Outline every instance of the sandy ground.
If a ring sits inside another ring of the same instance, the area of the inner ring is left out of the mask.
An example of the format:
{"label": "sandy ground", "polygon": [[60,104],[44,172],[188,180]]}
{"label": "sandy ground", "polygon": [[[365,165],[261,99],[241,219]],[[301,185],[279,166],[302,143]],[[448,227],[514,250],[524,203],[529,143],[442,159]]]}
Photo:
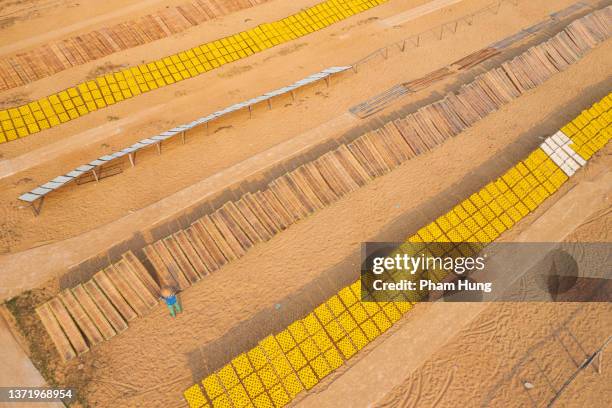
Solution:
{"label": "sandy ground", "polygon": [[[535,358],[558,391],[576,367],[571,358],[579,364],[602,345],[608,336],[612,309],[609,304],[533,303],[449,303],[421,304],[386,336],[366,348],[356,360],[304,396],[296,405],[305,407],[364,406],[390,407],[479,406],[485,407],[530,406],[528,396],[521,387],[516,388],[518,377],[535,385],[532,397],[536,400],[534,406],[546,406],[545,400],[553,395],[544,382],[545,377],[532,371]],[[506,242],[559,242],[563,241],[610,242],[611,232],[608,226],[611,219],[612,191],[610,187],[610,146],[606,151],[552,198],[501,238]],[[516,261],[516,273],[521,274],[526,270],[521,267],[535,260],[527,259]],[[594,394],[591,406],[601,406],[606,399]],[[569,222],[560,221],[558,212],[565,212]],[[577,344],[570,340],[567,329],[577,338]],[[563,345],[570,351],[564,356]]]}
{"label": "sandy ground", "polygon": [[[46,386],[46,382],[23,351],[22,346],[14,337],[4,317],[0,314],[0,346],[0,358],[3,363],[3,370],[0,371],[0,387],[31,386],[38,386],[42,387]],[[6,403],[0,402],[0,408],[18,408],[23,406],[23,403]],[[64,404],[54,403],[41,403],[37,405],[43,408],[62,408]]]}
{"label": "sandy ground", "polygon": [[[341,115],[352,105],[398,82],[420,76],[541,19],[549,12],[566,6],[568,1],[555,1],[545,5],[524,4],[520,10],[506,4],[498,16],[487,16],[476,20],[475,24],[456,35],[404,54],[398,53],[385,65],[375,64],[327,89],[323,85],[300,93],[297,104],[291,104],[290,99],[277,102],[272,112],[263,106],[255,110],[255,119],[248,121],[245,113],[219,122],[208,137],[192,137],[186,147],[170,144],[161,159],[152,151],[139,159],[142,164],[102,183],[70,188],[48,198],[42,216],[34,219],[30,211],[14,199],[23,192],[96,157],[182,122],[292,82],[329,65],[347,63],[362,57],[379,46],[481,7],[487,1],[465,1],[418,20],[404,28],[390,31],[366,22],[371,17],[390,15],[399,10],[408,9],[411,3],[393,2],[364,14],[304,39],[177,85],[138,97],[51,130],[0,147],[0,152],[6,160],[0,163],[0,169],[12,168],[12,159],[25,161],[27,170],[0,181],[0,218],[4,226],[3,250],[13,252],[67,238],[123,217],[224,168]],[[73,83],[78,74],[71,70],[52,78],[61,84],[64,73]],[[59,156],[53,144],[70,138],[69,146],[63,146]],[[51,86],[43,80],[32,85],[46,93]],[[162,55],[170,50],[160,42],[155,43]],[[406,74],[407,63],[412,67],[410,73]],[[197,32],[192,37],[201,40]],[[274,66],[275,75],[268,72]]]}
{"label": "sandy ground", "polygon": [[[597,98],[590,97],[588,102],[575,97],[576,93],[559,83],[550,82],[518,103],[513,103],[479,123],[473,128],[432,152],[401,166],[396,170],[291,228],[268,242],[255,248],[243,258],[198,283],[184,293],[182,298],[186,312],[175,320],[170,320],[165,309],[160,306],[147,316],[134,322],[128,331],[86,354],[79,362],[84,365],[80,371],[76,360],[64,373],[78,372],[87,384],[84,388],[90,401],[106,407],[121,400],[128,405],[180,406],[177,394],[226,359],[235,355],[260,335],[282,329],[283,322],[303,312],[294,302],[310,283],[323,280],[328,292],[338,288],[342,281],[336,278],[334,270],[339,268],[353,275],[357,271],[359,242],[377,237],[390,226],[399,226],[397,219],[403,215],[412,219],[419,205],[424,204],[435,213],[439,204],[450,197],[462,198],[466,193],[452,188],[487,160],[492,159],[511,142],[518,139],[537,145],[540,136],[554,132],[566,118],[560,118],[558,112],[578,111]],[[384,235],[382,239],[401,240],[408,232],[401,228]],[[314,293],[323,297],[325,290],[317,289]],[[584,88],[583,92],[597,92],[591,88]],[[462,151],[461,157],[455,156],[458,149]],[[558,103],[550,106],[551,99]]]}
{"label": "sandy ground", "polygon": [[[517,139],[533,146],[610,90],[610,55],[612,43],[608,42],[570,68],[439,148],[404,165],[291,228],[181,294],[186,313],[172,321],[162,306],[132,324],[129,330],[64,367],[53,362],[58,378],[80,378],[79,386],[93,406],[183,406],[179,396],[185,388],[267,334],[276,331],[304,311],[304,305],[324,297],[342,285],[342,279],[354,279],[360,242],[375,238],[402,240],[408,232],[397,221],[423,214],[422,205],[435,214],[444,200],[463,198],[463,191],[452,191]],[[3,250],[16,252],[0,257],[0,266],[31,273],[45,263],[31,261],[63,251],[80,253],[83,242],[67,245],[59,241],[89,231],[94,235],[100,226],[124,222],[129,216],[205,178],[344,114],[348,107],[400,81],[415,78],[544,18],[548,13],[568,5],[572,1],[522,2],[519,10],[505,5],[499,15],[478,19],[470,29],[404,55],[393,55],[387,63],[365,68],[355,75],[339,81],[329,89],[317,88],[301,94],[298,103],[269,111],[259,110],[254,119],[219,123],[218,133],[190,140],[188,146],[170,145],[162,157],[143,157],[140,165],[97,185],[91,183],[50,198],[41,217],[34,219],[26,208],[19,208],[14,199],[22,191],[94,157],[191,118],[299,79],[326,66],[354,61],[382,45],[446,21],[490,2],[477,0],[466,0],[401,28],[385,30],[371,18],[383,19],[424,3],[396,1],[285,46],[187,82],[147,94],[55,129],[0,147],[4,159],[16,159],[30,151],[50,149],[63,140],[79,141],[99,126],[106,135],[81,149],[70,148],[52,160],[0,180],[0,227]],[[178,42],[174,38],[95,62],[119,65],[176,51]],[[83,66],[20,90],[23,98],[36,97],[87,75],[93,66]],[[181,49],[239,26],[230,24],[234,15],[228,16],[225,25],[198,27],[181,37]],[[247,12],[254,22],[270,14],[284,13],[304,2],[276,2],[274,8],[264,6]],[[411,105],[443,90],[437,87],[405,101]],[[127,236],[145,226],[129,221],[118,232]],[[534,326],[546,320],[546,310],[534,314]],[[146,112],[130,123],[130,118],[138,112]],[[47,358],[58,359],[52,351]]]}
{"label": "sandy ground", "polygon": [[[476,165],[489,158],[491,154],[516,138],[521,130],[526,132],[530,129],[534,137],[553,132],[591,103],[606,94],[610,84],[606,80],[609,64],[605,57],[610,51],[611,43],[606,43],[569,70],[554,77],[539,90],[523,97],[483,121],[487,133],[475,136],[475,131],[469,131],[463,136],[447,143],[450,147],[440,148],[445,155],[441,162],[448,167],[443,171],[451,175],[455,167]],[[47,245],[9,255],[0,256],[0,264],[7,270],[9,275],[18,277],[35,276],[27,279],[31,286],[36,286],[35,275],[39,275],[39,282],[63,272],[69,267],[78,263],[107,248],[110,240],[128,239],[132,233],[146,228],[152,217],[159,217],[172,209],[163,200],[142,210],[138,211],[111,224],[71,240]],[[155,190],[160,197],[164,193],[163,189],[171,181],[180,185],[178,175],[166,180],[162,174],[153,174],[156,185],[146,184],[140,187],[130,186],[131,179],[122,177],[128,174],[122,175],[108,179],[97,185],[93,183],[79,187],[96,193],[97,187],[107,186],[115,188],[105,193],[97,202],[79,201],[81,194],[74,194],[72,204],[80,210],[74,214],[66,213],[71,204],[66,196],[62,206],[54,207],[50,199],[42,217],[22,222],[17,218],[5,223],[6,229],[13,233],[5,235],[5,240],[14,242],[26,234],[32,234],[40,245],[52,241],[57,230],[66,231],[72,226],[95,225],[95,217],[89,215],[85,224],[82,214],[91,214],[88,205],[95,206],[96,210],[104,214],[112,213],[113,208],[132,210],[130,204],[139,199],[137,194],[126,196],[121,187],[149,195],[158,184],[160,190]],[[524,122],[511,131],[503,129],[509,124],[505,114],[511,106]],[[456,161],[454,149],[460,149],[475,158],[473,164]],[[45,221],[45,217],[55,212],[60,219],[52,226]],[[173,151],[171,146],[162,159],[185,150],[180,145]],[[134,170],[147,169],[149,164],[162,163],[152,159]],[[183,194],[188,203],[196,201],[200,197]],[[47,262],[44,273],[35,266],[40,262]],[[437,176],[432,182],[434,186],[446,183]],[[475,137],[478,143],[468,144],[457,140],[469,141]],[[407,165],[419,167],[420,159]],[[229,145],[225,151],[230,153],[232,149]],[[82,245],[83,241],[89,242],[87,246]],[[193,168],[200,168],[195,162]],[[408,104],[415,102],[409,99]],[[428,194],[418,190],[420,194]]]}
{"label": "sandy ground", "polygon": [[[555,393],[576,369],[576,361],[581,363],[587,355],[596,351],[610,335],[609,328],[612,323],[612,307],[606,303],[520,304],[500,304],[491,305],[419,368],[375,406],[380,407],[454,407],[459,405],[469,407],[508,407],[545,406]],[[565,389],[555,406],[562,407],[605,407],[611,396],[609,385],[612,374],[610,367],[604,364],[602,374],[597,374],[595,367],[589,367],[580,374],[569,388]],[[537,372],[537,364],[549,371],[552,387],[547,385],[545,376]],[[524,388],[523,382],[531,382],[535,387],[530,390]],[[609,348],[603,360],[610,356]],[[570,333],[575,337],[576,341],[571,340]]]}
{"label": "sandy ground", "polygon": [[[183,97],[174,99],[171,106],[182,108],[166,112],[166,104],[148,108],[153,112],[142,113],[142,104],[133,104],[134,113],[107,124],[102,128],[87,129],[77,135],[92,139],[92,132],[111,133],[89,149],[73,151],[29,169],[26,174],[18,174],[0,181],[3,234],[3,250],[13,252],[50,243],[90,230],[136,211],[143,207],[269,147],[344,114],[349,106],[395,83],[422,75],[495,40],[515,32],[518,28],[540,20],[547,13],[542,9],[520,16],[512,6],[504,6],[500,15],[477,19],[472,27],[440,42],[430,42],[427,46],[404,54],[395,54],[387,64],[365,67],[355,76],[342,79],[328,90],[324,86],[302,93],[297,104],[266,112],[265,108],[255,112],[255,119],[248,122],[244,116],[217,124],[221,130],[208,137],[193,137],[185,148],[179,144],[169,145],[161,159],[154,152],[139,158],[140,165],[102,183],[79,186],[49,197],[41,217],[33,218],[29,210],[19,205],[13,198],[28,188],[108,151],[170,126],[172,122],[164,120],[151,120],[151,116],[159,117],[160,107],[166,116],[185,115],[188,110],[202,112],[201,105],[192,103],[196,96],[183,101]],[[257,69],[231,78],[240,84],[246,81],[257,86],[262,82],[256,79],[261,70]],[[407,103],[414,103],[442,90],[445,85],[408,99]],[[442,17],[432,15],[424,17],[433,20],[409,26],[413,30],[432,25],[432,21],[442,21]],[[15,143],[36,143],[47,136],[42,134]],[[66,135],[70,135],[72,126],[85,126],[74,121],[66,125]],[[282,81],[276,78],[272,81],[279,86],[294,81],[296,77]],[[409,61],[414,68],[407,78],[404,67]],[[243,97],[230,97],[224,92],[227,104]],[[195,92],[199,95],[212,91],[209,87]],[[222,91],[225,78],[220,78],[218,92]],[[1,152],[10,155],[11,143]],[[587,80],[600,77],[592,73],[585,76]],[[129,228],[122,234],[128,236],[136,230]],[[44,150],[37,158],[44,157],[50,150]],[[4,257],[0,262],[6,264],[12,261]],[[207,157],[206,165],[202,166],[201,157]],[[465,12],[462,8],[454,13],[459,15]],[[116,122],[123,124],[119,128],[114,128]],[[562,8],[560,1],[553,9]],[[444,18],[450,18],[449,13],[442,13]],[[268,85],[260,91],[268,90],[273,86]],[[414,56],[424,57],[415,62]],[[137,98],[125,104],[141,100]],[[55,249],[49,246],[50,254]],[[286,56],[278,56],[279,61]]]}

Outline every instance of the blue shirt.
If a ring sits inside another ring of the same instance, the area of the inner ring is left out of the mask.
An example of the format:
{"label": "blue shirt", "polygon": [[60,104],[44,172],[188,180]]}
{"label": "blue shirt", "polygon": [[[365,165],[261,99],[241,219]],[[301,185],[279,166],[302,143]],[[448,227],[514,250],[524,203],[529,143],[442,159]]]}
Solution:
{"label": "blue shirt", "polygon": [[176,296],[174,295],[172,295],[168,297],[164,297],[164,299],[166,303],[168,306],[172,306],[172,305],[176,304]]}

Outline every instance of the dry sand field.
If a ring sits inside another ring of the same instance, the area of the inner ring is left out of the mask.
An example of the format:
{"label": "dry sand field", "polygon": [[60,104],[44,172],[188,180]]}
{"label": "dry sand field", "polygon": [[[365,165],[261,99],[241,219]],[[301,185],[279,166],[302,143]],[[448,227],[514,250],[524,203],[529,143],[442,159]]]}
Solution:
{"label": "dry sand field", "polygon": [[[448,203],[462,200],[500,174],[612,89],[612,41],[607,39],[570,66],[428,152],[411,159],[257,245],[179,294],[185,312],[172,320],[163,302],[130,322],[127,330],[67,362],[61,359],[34,309],[62,291],[89,280],[93,273],[115,261],[117,248],[130,248],[143,260],[143,248],[197,211],[211,211],[243,190],[265,185],[275,177],[393,119],[436,101],[482,74],[556,34],[572,20],[609,3],[584,1],[584,7],[487,60],[404,96],[365,119],[348,110],[398,84],[413,81],[544,20],[575,3],[571,0],[529,1],[464,0],[460,1],[392,0],[304,36],[189,79],[151,91],[27,137],[0,145],[0,300],[7,301],[0,310],[22,352],[6,365],[18,366],[29,358],[48,385],[76,387],[79,397],[72,407],[185,407],[183,392],[270,334],[277,333],[310,311],[308,304],[325,299],[358,278],[362,241],[400,241],[447,210]],[[289,405],[308,407],[480,407],[545,406],[585,355],[595,352],[612,333],[611,303],[566,303],[417,304],[407,316],[315,387],[299,395]],[[21,105],[101,75],[163,57],[268,22],[278,20],[321,2],[317,0],[219,1],[219,15],[156,40],[120,50],[11,89],[0,90],[0,110]],[[50,43],[186,5],[186,0],[73,1],[63,0],[0,1],[0,67],[5,59]],[[506,242],[611,242],[612,147],[608,145],[544,204],[499,238]],[[136,167],[122,161],[119,173],[96,182],[73,184],[47,197],[38,217],[16,197],[78,166],[183,123],[287,85],[330,66],[352,65],[382,48],[420,33],[419,47],[391,48],[354,69],[298,90],[295,99],[286,94],[249,111],[236,112],[189,132],[184,145],[179,139],[164,143],[161,155],[154,148],[138,153]],[[609,350],[603,353],[603,366],[592,365],[581,372],[559,394],[554,407],[603,407],[611,400]],[[533,361],[539,361],[554,373],[552,387],[533,371]],[[576,340],[569,352],[558,339],[569,334]],[[561,219],[566,203],[578,203]],[[0,375],[0,387],[9,380]]]}

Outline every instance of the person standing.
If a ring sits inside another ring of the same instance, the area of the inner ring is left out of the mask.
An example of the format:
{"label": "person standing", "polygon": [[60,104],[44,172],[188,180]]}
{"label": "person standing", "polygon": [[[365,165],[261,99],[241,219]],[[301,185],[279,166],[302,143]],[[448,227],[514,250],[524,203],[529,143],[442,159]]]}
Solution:
{"label": "person standing", "polygon": [[176,314],[181,313],[182,311],[178,298],[175,291],[169,286],[165,286],[161,289],[160,293],[168,308],[172,317],[176,317]]}

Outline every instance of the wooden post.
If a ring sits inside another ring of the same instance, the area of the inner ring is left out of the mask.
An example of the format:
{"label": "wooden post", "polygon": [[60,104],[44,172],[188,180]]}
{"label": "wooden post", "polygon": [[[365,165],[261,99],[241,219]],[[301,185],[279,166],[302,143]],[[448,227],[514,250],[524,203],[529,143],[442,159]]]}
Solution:
{"label": "wooden post", "polygon": [[598,355],[597,372],[599,374],[601,374],[602,370],[603,357],[603,353],[604,349],[600,350]]}
{"label": "wooden post", "polygon": [[269,109],[270,110],[272,109],[271,100],[271,99],[270,97],[267,101]]}
{"label": "wooden post", "polygon": [[161,149],[162,145],[161,147],[162,142],[160,140],[159,143],[156,144],[157,150],[158,150],[158,154],[161,155]]}
{"label": "wooden post", "polygon": [[295,103],[296,97],[295,90],[291,90],[292,101],[293,100]]}
{"label": "wooden post", "polygon": [[39,215],[42,208],[43,202],[45,197],[43,196],[38,200],[39,202],[38,209],[36,206],[34,202],[32,202],[30,206],[35,216],[37,216]]}
{"label": "wooden post", "polygon": [[208,137],[209,134],[209,123],[207,120],[206,125],[206,133]]}
{"label": "wooden post", "polygon": [[406,40],[403,40],[401,48],[401,51],[404,52],[406,48]]}
{"label": "wooden post", "polygon": [[183,146],[185,143],[185,131],[182,131],[181,133],[182,141]]}
{"label": "wooden post", "polygon": [[248,106],[249,114],[249,119],[253,118],[252,117],[252,105],[250,105]]}
{"label": "wooden post", "polygon": [[329,89],[330,83],[330,77],[328,76],[326,76],[325,79],[326,84]]}
{"label": "wooden post", "polygon": [[128,156],[132,167],[136,166],[135,165],[135,156],[136,152],[131,152],[133,153],[129,153]]}
{"label": "wooden post", "polygon": [[99,182],[99,179],[95,168],[91,170],[93,174],[96,181],[97,182]]}

